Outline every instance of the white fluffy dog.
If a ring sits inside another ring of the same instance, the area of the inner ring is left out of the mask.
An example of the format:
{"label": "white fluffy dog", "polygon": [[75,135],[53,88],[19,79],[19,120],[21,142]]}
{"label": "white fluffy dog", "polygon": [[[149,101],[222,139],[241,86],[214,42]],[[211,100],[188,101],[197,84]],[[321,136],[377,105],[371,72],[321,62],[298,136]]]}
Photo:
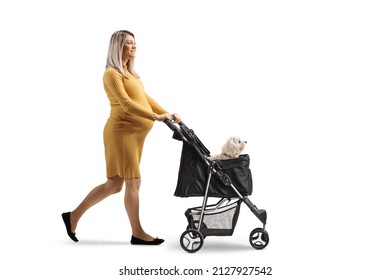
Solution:
{"label": "white fluffy dog", "polygon": [[236,158],[241,154],[244,149],[246,145],[247,141],[243,141],[241,138],[237,137],[230,137],[222,147],[222,151],[221,154],[217,155],[212,155],[214,156],[208,157],[212,160],[220,160],[227,159]]}

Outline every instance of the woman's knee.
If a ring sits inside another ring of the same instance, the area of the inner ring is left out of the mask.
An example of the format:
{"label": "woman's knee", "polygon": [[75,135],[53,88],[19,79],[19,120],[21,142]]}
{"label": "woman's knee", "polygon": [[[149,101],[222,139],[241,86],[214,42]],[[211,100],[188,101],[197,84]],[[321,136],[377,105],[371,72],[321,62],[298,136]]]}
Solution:
{"label": "woman's knee", "polygon": [[117,176],[108,179],[106,185],[106,187],[110,189],[112,193],[117,193],[121,191],[123,186],[124,180],[123,178]]}

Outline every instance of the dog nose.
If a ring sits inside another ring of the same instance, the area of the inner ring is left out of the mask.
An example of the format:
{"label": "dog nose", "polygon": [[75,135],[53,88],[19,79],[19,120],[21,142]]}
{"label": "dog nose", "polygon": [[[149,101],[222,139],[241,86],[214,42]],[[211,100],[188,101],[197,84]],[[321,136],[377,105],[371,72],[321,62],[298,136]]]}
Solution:
{"label": "dog nose", "polygon": [[248,141],[244,141],[245,145],[247,142]]}

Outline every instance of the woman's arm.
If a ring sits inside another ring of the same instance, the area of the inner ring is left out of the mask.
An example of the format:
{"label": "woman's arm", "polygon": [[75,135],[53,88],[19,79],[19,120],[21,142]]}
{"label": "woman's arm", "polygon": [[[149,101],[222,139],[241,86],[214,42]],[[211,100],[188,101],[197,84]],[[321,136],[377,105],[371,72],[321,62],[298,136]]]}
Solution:
{"label": "woman's arm", "polygon": [[134,102],[132,100],[128,95],[123,85],[122,76],[116,69],[112,68],[107,68],[104,74],[103,78],[104,84],[107,90],[114,95],[114,96],[118,101],[124,110],[128,112],[154,121],[154,115],[156,114],[145,109],[141,106]]}
{"label": "woman's arm", "polygon": [[175,113],[174,114],[170,114],[162,107],[151,97],[146,93],[145,93],[147,100],[151,107],[153,111],[154,113],[155,111],[154,119],[159,121],[163,121],[168,118],[172,118],[174,119],[176,123],[180,123],[181,120],[179,115]]}
{"label": "woman's arm", "polygon": [[145,94],[146,98],[154,113],[159,114],[167,113],[167,110],[166,110],[161,106],[151,97],[145,92]]}

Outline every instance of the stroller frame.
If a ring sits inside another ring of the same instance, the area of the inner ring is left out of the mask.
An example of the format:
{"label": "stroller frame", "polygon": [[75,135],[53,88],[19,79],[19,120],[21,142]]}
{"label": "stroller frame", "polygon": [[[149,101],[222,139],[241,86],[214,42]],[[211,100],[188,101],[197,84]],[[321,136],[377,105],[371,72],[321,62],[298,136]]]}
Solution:
{"label": "stroller frame", "polygon": [[[201,206],[190,208],[186,210],[185,215],[188,221],[187,229],[183,232],[180,238],[180,244],[183,250],[190,253],[195,253],[202,248],[205,236],[225,236],[232,235],[234,231],[236,223],[238,219],[241,203],[243,202],[262,223],[262,227],[255,228],[249,235],[249,241],[252,247],[256,249],[263,249],[269,244],[269,235],[265,228],[267,219],[267,214],[266,210],[257,208],[246,195],[244,196],[237,190],[230,177],[225,173],[217,169],[215,161],[209,159],[209,152],[194,133],[182,121],[178,125],[171,120],[168,119],[163,122],[174,132],[173,138],[177,140],[181,140],[189,144],[197,153],[207,166],[207,181],[203,201]],[[224,186],[229,187],[237,194],[233,198],[229,197],[222,197],[216,204],[207,205],[209,194],[210,184],[212,176],[217,176]],[[211,229],[207,228],[206,218],[214,216],[212,215],[223,215],[228,224],[216,229]]]}

